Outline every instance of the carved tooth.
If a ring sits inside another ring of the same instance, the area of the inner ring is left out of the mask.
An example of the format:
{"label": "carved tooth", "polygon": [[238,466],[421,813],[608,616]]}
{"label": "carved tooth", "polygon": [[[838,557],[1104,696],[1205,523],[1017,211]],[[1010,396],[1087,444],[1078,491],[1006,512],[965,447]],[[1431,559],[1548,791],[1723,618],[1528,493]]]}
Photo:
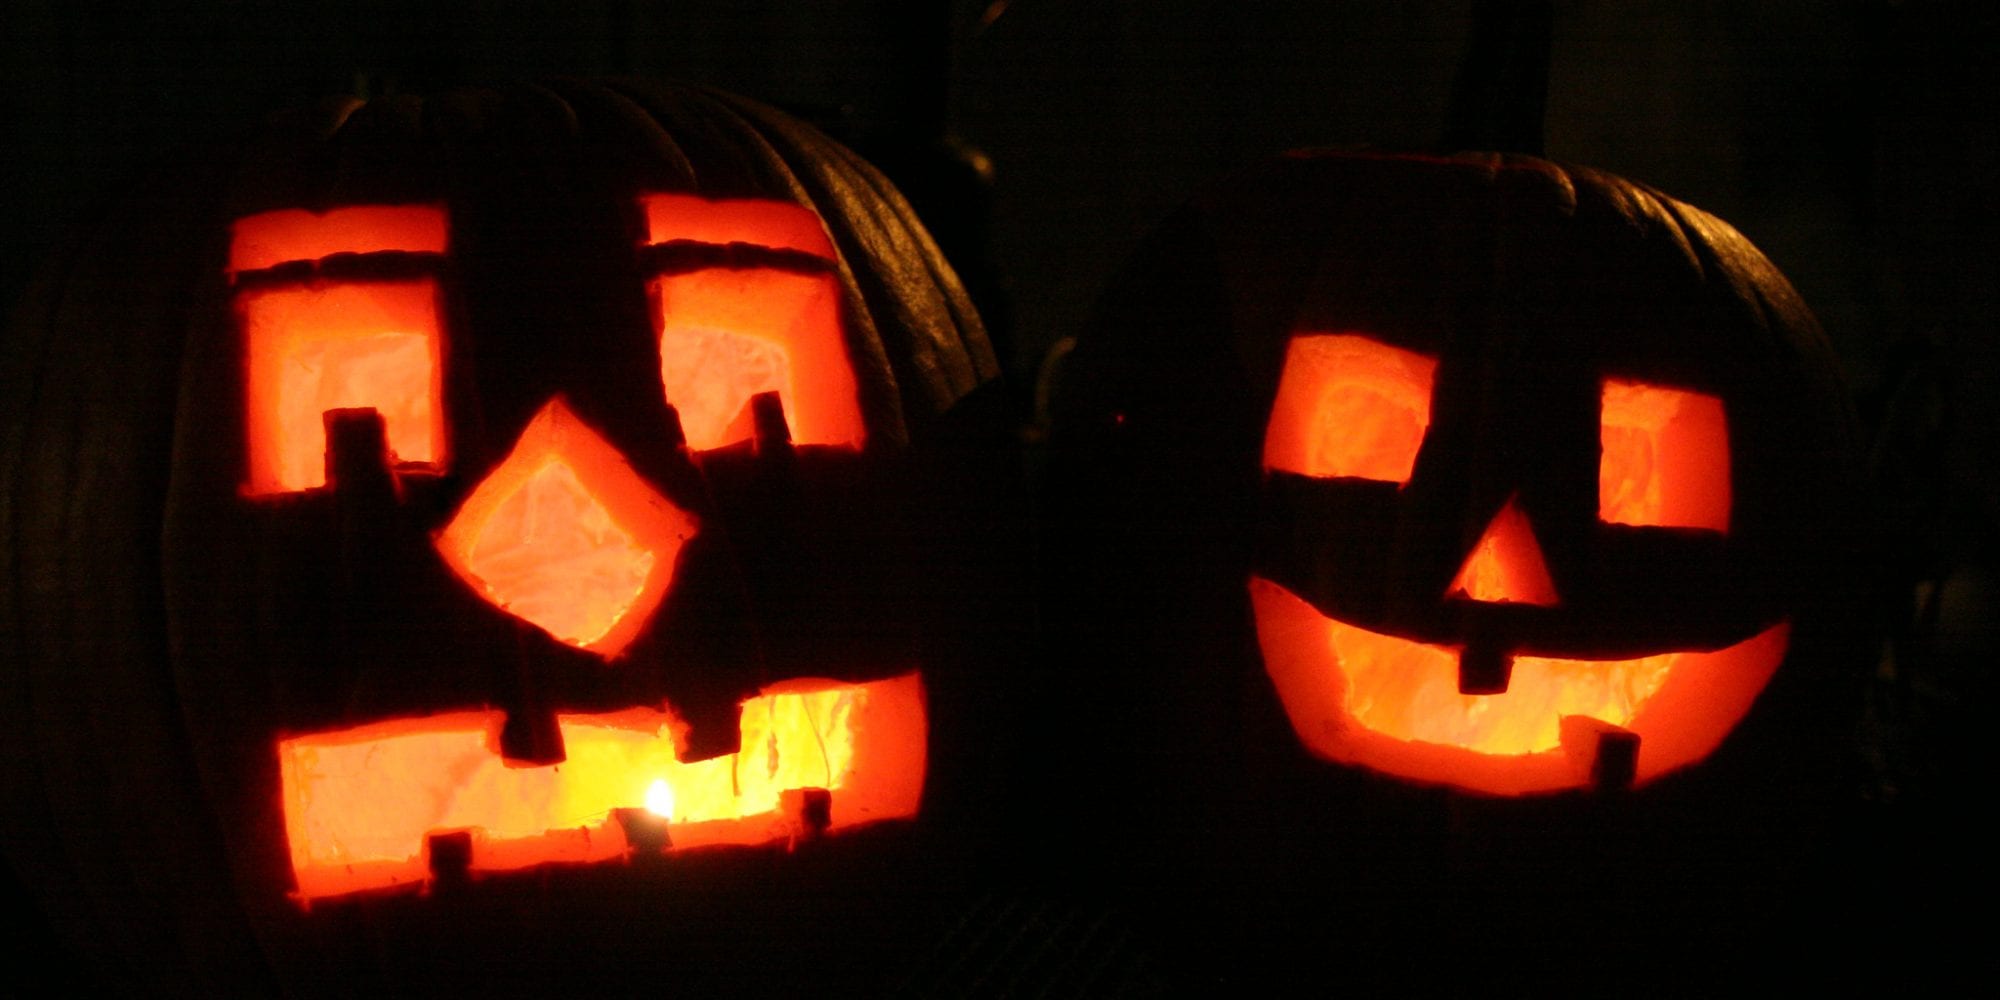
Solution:
{"label": "carved tooth", "polygon": [[831,824],[831,791],[824,788],[808,787],[782,791],[780,797],[780,811],[787,819],[791,829],[791,847],[796,848],[801,844],[814,842],[824,836]]}
{"label": "carved tooth", "polygon": [[1577,767],[1588,774],[1592,787],[1601,792],[1624,791],[1634,784],[1641,737],[1630,730],[1586,716],[1573,715],[1561,717],[1559,732],[1561,744],[1566,754]]}
{"label": "carved tooth", "polygon": [[325,469],[327,481],[345,503],[349,498],[394,500],[395,478],[391,468],[384,420],[374,408],[342,408],[326,410],[323,416],[326,446]]}
{"label": "carved tooth", "polygon": [[537,636],[527,633],[523,624],[517,640],[518,653],[512,691],[503,692],[505,717],[499,738],[501,756],[511,766],[544,766],[562,763],[567,758],[560,726],[555,714],[546,707],[542,695],[543,675],[561,669],[560,665],[538,662],[549,655],[536,647]]}
{"label": "carved tooth", "polygon": [[326,478],[331,499],[332,535],[337,545],[339,597],[332,609],[337,640],[357,663],[364,665],[377,658],[372,642],[382,634],[398,589],[397,577],[407,551],[405,536],[409,529],[401,513],[397,479],[391,468],[384,419],[373,408],[329,409],[323,415]]}
{"label": "carved tooth", "polygon": [[687,439],[678,409],[669,403],[666,407],[667,413],[667,423],[664,429],[666,440],[673,449],[684,449],[687,444]]}
{"label": "carved tooth", "polygon": [[776,391],[756,393],[750,400],[753,419],[753,437],[755,453],[760,457],[772,457],[789,456],[792,451],[791,436],[781,397]]}
{"label": "carved tooth", "polygon": [[672,845],[669,829],[669,820],[642,808],[616,807],[611,810],[612,817],[621,827],[628,843],[636,856],[649,856],[665,853]]}
{"label": "carved tooth", "polygon": [[377,566],[386,558],[396,532],[397,486],[390,462],[384,421],[378,412],[372,409],[330,409],[323,414],[326,445],[325,457],[327,481],[332,492],[343,566],[349,585],[362,584],[356,575],[366,567]]}
{"label": "carved tooth", "polygon": [[470,831],[461,831],[431,833],[426,837],[425,852],[432,888],[450,891],[463,886],[468,882],[473,848]]}
{"label": "carved tooth", "polygon": [[511,765],[536,767],[560,764],[567,759],[560,728],[553,714],[545,711],[525,710],[507,710],[500,737],[501,756]]}
{"label": "carved tooth", "polygon": [[1496,644],[1473,640],[1459,654],[1459,693],[1470,695],[1493,695],[1505,693],[1510,684],[1513,656]]}

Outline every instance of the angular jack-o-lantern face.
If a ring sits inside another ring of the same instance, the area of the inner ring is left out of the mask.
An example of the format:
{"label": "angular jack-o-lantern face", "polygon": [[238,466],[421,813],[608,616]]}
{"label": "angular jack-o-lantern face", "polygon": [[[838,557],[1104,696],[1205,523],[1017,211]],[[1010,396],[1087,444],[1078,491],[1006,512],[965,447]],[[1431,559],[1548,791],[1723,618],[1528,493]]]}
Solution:
{"label": "angular jack-o-lantern face", "polygon": [[[830,239],[811,209],[781,202],[647,193],[625,207],[646,224],[625,292],[650,304],[659,387],[645,405],[662,440],[685,433],[691,456],[666,453],[681,468],[645,472],[575,409],[561,386],[532,412],[506,449],[465,478],[445,386],[478,382],[450,376],[479,346],[440,320],[452,307],[439,281],[454,265],[448,206],[347,206],[316,214],[291,208],[248,216],[234,224],[231,263],[245,356],[243,517],[268,519],[323,499],[427,533],[430,551],[397,548],[421,539],[390,531],[350,558],[413,570],[503,612],[519,642],[543,649],[524,687],[611,686],[646,695],[611,711],[601,695],[578,699],[570,712],[471,690],[452,709],[284,736],[278,745],[287,844],[301,898],[423,882],[434,876],[436,835],[456,836],[451,862],[479,871],[624,857],[634,846],[756,844],[915,815],[925,772],[925,716],[918,672],[858,684],[800,678],[771,684],[741,702],[735,752],[693,760],[665,673],[713,667],[715,629],[705,624],[681,631],[657,621],[685,590],[726,609],[732,574],[701,565],[691,550],[711,527],[713,497],[687,491],[706,455],[764,467],[816,450],[822,463],[858,459],[866,445]],[[590,330],[556,350],[592,350]],[[656,676],[607,686],[607,678],[644,672]],[[724,656],[748,658],[750,635]]]}
{"label": "angular jack-o-lantern face", "polygon": [[[1252,623],[1263,698],[1274,692],[1295,739],[1315,757],[1408,780],[1503,795],[1646,783],[1706,759],[1735,730],[1787,658],[1825,556],[1811,516],[1843,483],[1845,418],[1820,333],[1783,279],[1740,237],[1709,216],[1620,179],[1521,158],[1431,159],[1299,154],[1195,202],[1157,235],[1114,291],[1064,377],[1063,425],[1079,539],[1105,573],[1092,592],[1178,590],[1116,605],[1086,594],[1086,635],[1115,636],[1124,617],[1162,636],[1155,657],[1188,659],[1187,673],[1229,677],[1235,621]],[[1193,732],[1229,689],[1206,679],[1188,687],[1207,693],[1171,725]],[[1242,620],[1216,593],[1225,587],[1248,597]],[[1114,651],[1155,640],[1099,638]],[[1208,623],[1183,635],[1161,621]]]}
{"label": "angular jack-o-lantern face", "polygon": [[326,105],[134,191],[37,290],[0,361],[7,421],[0,611],[8,672],[6,856],[80,950],[154,993],[571,992],[814,980],[837,992],[868,992],[927,905],[882,906],[884,892],[940,893],[984,806],[978,769],[943,764],[993,752],[995,728],[969,710],[995,661],[976,638],[1003,621],[974,579],[1002,561],[989,486],[1007,476],[992,354],[966,296],[903,200],[878,173],[809,127],[755,103],[697,87],[564,81]]}
{"label": "angular jack-o-lantern face", "polygon": [[[932,504],[963,495],[927,449],[957,428],[954,406],[997,372],[976,317],[907,207],[874,171],[808,128],[752,103],[689,88],[566,84],[339,107],[244,158],[194,231],[213,248],[190,307],[118,334],[178,345],[154,371],[173,387],[133,390],[133,406],[170,398],[171,459],[156,458],[165,537],[154,541],[174,708],[244,906],[267,944],[347,934],[307,909],[334,899],[365,906],[553,864],[582,868],[709,847],[795,844],[916,819],[931,767],[934,623],[954,610],[939,540],[979,518]],[[449,930],[429,925],[405,947],[434,947]]]}

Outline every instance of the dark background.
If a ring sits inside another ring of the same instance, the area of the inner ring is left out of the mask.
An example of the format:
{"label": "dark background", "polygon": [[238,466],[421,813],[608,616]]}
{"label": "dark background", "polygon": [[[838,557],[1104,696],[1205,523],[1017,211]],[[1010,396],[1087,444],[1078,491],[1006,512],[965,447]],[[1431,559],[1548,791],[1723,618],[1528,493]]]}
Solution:
{"label": "dark background", "polygon": [[[438,0],[357,0],[318,7],[233,0],[136,5],[98,0],[9,0],[0,28],[1,289],[10,302],[69,227],[96,216],[116,193],[173,150],[231,135],[268,114],[342,92],[366,96],[525,76],[636,74],[699,80],[778,104],[819,123],[881,163],[914,198],[981,302],[1011,374],[1026,385],[1046,349],[1086,323],[1093,297],[1141,234],[1204,181],[1287,148],[1312,144],[1424,150],[1438,145],[1474,20],[1470,1],[966,0],[923,5],[877,0],[588,0],[471,4]],[[1950,925],[1931,910],[1992,883],[1987,853],[1975,850],[1975,796],[1993,781],[1981,713],[1992,704],[2000,582],[2000,351],[1996,351],[1996,79],[2000,16],[1985,2],[1610,0],[1554,3],[1545,133],[1547,156],[1643,180],[1733,222],[1779,264],[1819,315],[1847,370],[1873,479],[1884,647],[1868,703],[1857,715],[1856,886],[1881,894],[1885,929]],[[1888,933],[1885,950],[1949,947],[1911,933]],[[1885,955],[1890,967],[1937,957]]]}
{"label": "dark background", "polygon": [[[163,152],[227,135],[271,112],[339,93],[406,91],[524,76],[644,74],[708,82],[800,112],[865,147],[926,140],[947,131],[984,152],[992,167],[990,256],[1008,285],[1013,368],[1028,368],[1053,338],[1074,331],[1109,271],[1143,230],[1207,178],[1289,147],[1315,144],[1427,149],[1438,142],[1471,24],[1471,0],[1230,3],[1206,0],[1173,3],[980,0],[918,4],[878,0],[574,0],[466,5],[435,0],[358,0],[321,6],[222,0],[131,5],[100,0],[13,0],[0,33],[0,106],[7,138],[4,269],[9,293],[69,223]],[[1954,371],[1988,363],[1967,340],[1992,314],[1996,264],[1993,230],[1995,16],[1983,3],[1761,1],[1555,3],[1546,153],[1641,180],[1720,215],[1748,234],[1803,290],[1844,356],[1857,395],[1880,394],[1918,344],[1949,350]]]}

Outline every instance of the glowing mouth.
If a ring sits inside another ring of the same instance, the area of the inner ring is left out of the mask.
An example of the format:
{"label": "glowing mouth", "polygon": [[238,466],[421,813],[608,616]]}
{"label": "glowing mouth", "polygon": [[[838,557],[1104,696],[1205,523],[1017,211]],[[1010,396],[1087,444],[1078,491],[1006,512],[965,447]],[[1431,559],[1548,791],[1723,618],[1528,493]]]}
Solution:
{"label": "glowing mouth", "polygon": [[1675,651],[1622,661],[1516,656],[1508,689],[1499,695],[1463,695],[1458,690],[1458,649],[1373,632],[1329,618],[1278,584],[1253,576],[1250,589],[1264,662],[1299,739],[1316,755],[1409,778],[1499,794],[1539,792],[1588,785],[1600,733],[1620,730],[1637,735],[1639,750],[1634,781],[1640,783],[1704,758],[1741,719],[1782,660],[1788,646],[1789,622],[1781,622],[1742,642],[1716,651]]}
{"label": "glowing mouth", "polygon": [[831,808],[822,833],[916,815],[925,773],[926,717],[921,679],[914,673],[864,684],[798,681],[777,685],[742,703],[742,752],[687,764],[676,760],[672,712],[643,708],[598,715],[558,715],[568,759],[550,767],[509,767],[493,749],[503,713],[477,710],[289,738],[278,743],[287,837],[300,900],[423,883],[433,877],[426,851],[433,834],[468,832],[472,872],[510,870],[548,863],[595,863],[654,848],[629,832],[618,816],[645,816],[646,807],[669,814],[642,821],[671,848],[776,843],[798,835],[807,790],[822,790]]}

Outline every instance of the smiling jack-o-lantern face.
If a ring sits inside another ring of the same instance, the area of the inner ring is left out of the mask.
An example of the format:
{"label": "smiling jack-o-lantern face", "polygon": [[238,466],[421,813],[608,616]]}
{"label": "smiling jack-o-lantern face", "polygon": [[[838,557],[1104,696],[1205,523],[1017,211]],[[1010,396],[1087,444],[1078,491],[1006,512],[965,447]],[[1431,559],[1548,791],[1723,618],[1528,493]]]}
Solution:
{"label": "smiling jack-o-lantern face", "polygon": [[1234,734],[1212,715],[1233,697],[1239,649],[1255,650],[1243,698],[1276,698],[1292,737],[1316,758],[1409,781],[1501,795],[1646,784],[1707,759],[1737,728],[1797,645],[1797,617],[1819,590],[1826,529],[1844,484],[1844,412],[1821,335],[1786,283],[1743,239],[1710,216],[1614,177],[1523,158],[1434,159],[1298,154],[1197,199],[1158,232],[1118,283],[1063,374],[1058,457],[1077,571],[1078,634],[1130,684],[1150,670],[1178,670],[1168,732]]}
{"label": "smiling jack-o-lantern face", "polygon": [[[1290,340],[1265,440],[1264,465],[1273,493],[1302,517],[1320,503],[1339,511],[1319,549],[1271,553],[1268,573],[1254,574],[1250,587],[1265,664],[1301,740],[1318,754],[1396,774],[1503,794],[1648,779],[1706,756],[1744,713],[1785,656],[1787,627],[1705,604],[1703,591],[1661,592],[1639,607],[1611,596],[1640,590],[1659,559],[1690,563],[1695,581],[1727,573],[1731,470],[1726,408],[1717,396],[1622,378],[1598,378],[1598,468],[1594,525],[1558,529],[1579,542],[1569,550],[1595,565],[1552,568],[1528,510],[1574,516],[1575,498],[1541,501],[1562,488],[1533,473],[1534,459],[1472,487],[1493,513],[1478,534],[1468,537],[1460,520],[1440,539],[1400,526],[1403,550],[1391,557],[1378,539],[1349,539],[1342,531],[1372,532],[1399,521],[1398,507],[1435,504],[1426,491],[1467,491],[1465,472],[1420,459],[1428,433],[1496,448],[1497,441],[1539,434],[1535,416],[1516,427],[1482,406],[1479,428],[1431,427],[1438,359],[1354,334],[1298,334]],[[1654,648],[1617,649],[1620,635],[1647,634],[1647,618],[1678,625],[1692,615],[1714,625],[1675,637],[1653,624]],[[1551,388],[1524,376],[1505,389],[1545,400]],[[1490,402],[1503,413],[1532,407],[1505,399]],[[1463,545],[1457,566],[1434,556]],[[1473,415],[1447,406],[1447,420]]]}
{"label": "smiling jack-o-lantern face", "polygon": [[[101,760],[110,782],[71,780],[55,828],[140,830],[125,850],[70,852],[82,884],[138,872],[151,901],[128,933],[96,935],[169,983],[193,960],[299,983],[408,968],[455,954],[474,970],[451,989],[561,977],[534,949],[602,949],[623,984],[649,966],[752,951],[711,926],[742,920],[803,941],[883,889],[866,874],[881,846],[934,836],[939,730],[934,699],[967,671],[949,623],[987,616],[955,585],[982,530],[967,469],[989,467],[960,441],[993,438],[963,403],[998,372],[963,292],[904,203],[878,174],[816,132],[765,107],[693,87],[564,83],[330,106],[190,173],[161,198],[140,198],[95,243],[103,284],[56,281],[21,336],[46,348],[7,357],[10,382],[51,388],[11,397],[37,413],[14,443],[71,458],[7,464],[12,564],[48,586],[9,594],[9,621],[93,620],[97,640],[9,657],[40,695],[9,704],[10,759]],[[748,846],[814,843],[859,865],[769,865]],[[162,927],[218,941],[247,929],[249,962],[222,947],[189,961]],[[461,889],[475,908],[427,905]],[[66,867],[23,854],[23,870]]]}

